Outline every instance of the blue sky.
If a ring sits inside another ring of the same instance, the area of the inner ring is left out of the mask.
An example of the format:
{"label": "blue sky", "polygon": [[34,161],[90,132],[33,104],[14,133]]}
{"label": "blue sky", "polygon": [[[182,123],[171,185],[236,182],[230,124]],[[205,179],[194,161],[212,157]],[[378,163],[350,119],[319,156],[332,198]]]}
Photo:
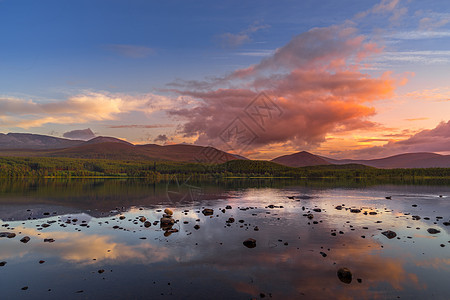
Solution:
{"label": "blue sky", "polygon": [[[412,102],[404,97],[427,92],[430,97],[447,97],[450,78],[450,3],[445,1],[228,1],[221,3],[206,1],[40,1],[2,0],[0,6],[0,98],[9,108],[13,103],[63,103],[72,97],[107,94],[109,98],[122,98],[121,106],[97,119],[91,116],[77,121],[73,118],[61,117],[61,111],[48,110],[40,114],[18,109],[4,110],[2,123],[0,118],[0,132],[32,132],[59,136],[70,130],[90,128],[99,135],[113,135],[135,142],[150,142],[160,135],[166,135],[171,142],[200,142],[203,131],[189,132],[179,130],[190,118],[172,118],[166,111],[180,107],[180,98],[189,97],[189,109],[196,105],[208,105],[207,100],[192,96],[192,86],[182,86],[186,94],[166,90],[174,88],[173,82],[182,83],[191,80],[206,81],[244,69],[272,56],[275,50],[284,47],[295,37],[316,28],[339,26],[355,29],[358,36],[364,36],[364,43],[374,43],[383,51],[371,54],[371,59],[358,66],[360,72],[378,78],[388,71],[396,78],[405,77],[409,83],[395,85],[395,93],[373,105],[378,113],[370,116],[371,120],[397,132],[410,128],[409,137],[423,130],[431,130],[441,122],[449,121],[442,112],[449,108],[448,101],[430,104]],[[282,148],[293,151],[305,148],[326,154],[334,145],[327,142],[327,137],[336,138],[336,131],[329,126],[319,139],[292,143],[302,138],[296,137],[262,144],[251,155],[264,158]],[[126,110],[126,102],[150,95],[170,98],[150,105],[154,108],[148,112],[137,104]],[[109,125],[132,124],[170,124],[170,127],[112,132]],[[355,142],[355,131],[348,130],[342,137],[351,147],[382,146],[381,142],[364,146]],[[232,81],[222,86],[207,86],[209,91],[214,88],[247,89],[249,82]],[[409,119],[423,119],[415,123],[394,121],[395,112],[410,112]],[[46,119],[29,125],[23,125],[25,120]],[[428,112],[422,110],[424,106],[433,108]],[[308,40],[313,48],[315,40]],[[364,134],[357,132],[358,138]]]}

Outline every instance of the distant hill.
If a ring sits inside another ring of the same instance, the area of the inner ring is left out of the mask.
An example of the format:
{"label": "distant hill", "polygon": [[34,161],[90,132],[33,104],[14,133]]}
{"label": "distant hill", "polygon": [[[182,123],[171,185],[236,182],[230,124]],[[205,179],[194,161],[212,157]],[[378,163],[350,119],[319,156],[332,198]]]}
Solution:
{"label": "distant hill", "polygon": [[87,141],[77,141],[40,135],[28,134],[4,134],[0,136],[0,156],[43,157],[58,157],[79,158],[102,159],[127,160],[162,160],[192,162],[221,163],[232,160],[241,159],[247,159],[217,149],[212,147],[206,147],[183,144],[162,146],[154,144],[142,145],[135,145],[117,138],[109,137],[97,137]]}
{"label": "distant hill", "polygon": [[324,157],[320,157],[332,164],[362,164],[378,168],[428,168],[437,167],[450,168],[450,155],[441,155],[433,153],[405,153],[407,154],[402,154],[379,159],[363,160],[356,160],[346,159],[338,160]]}
{"label": "distant hill", "polygon": [[334,164],[320,157],[305,151],[297,153],[281,156],[270,161],[287,166],[294,167],[304,167],[308,166],[327,165]]}
{"label": "distant hill", "polygon": [[19,133],[12,133],[4,134],[0,133],[0,149],[58,149],[77,146],[85,142],[81,140],[73,140],[42,135],[35,134]]}
{"label": "distant hill", "polygon": [[98,136],[83,143],[82,145],[98,144],[103,143],[118,143],[130,145],[134,145],[130,143],[123,140],[111,137]]}
{"label": "distant hill", "polygon": [[[246,160],[248,159],[236,154],[231,154],[212,147],[205,147],[186,144],[168,145],[163,146],[155,144],[139,145],[134,145],[126,141],[117,138],[100,136],[87,141],[67,139],[35,134],[19,133],[0,134],[0,156],[41,157],[57,157],[126,160],[146,160],[192,162],[219,163],[234,160]],[[430,168],[437,167],[450,168],[450,155],[441,155],[433,153],[407,153],[379,159],[360,160],[346,159],[334,159],[315,155],[305,151],[274,158],[271,162],[291,167],[331,166],[336,165],[347,165],[347,167],[358,168],[358,165],[389,169],[394,168]]]}

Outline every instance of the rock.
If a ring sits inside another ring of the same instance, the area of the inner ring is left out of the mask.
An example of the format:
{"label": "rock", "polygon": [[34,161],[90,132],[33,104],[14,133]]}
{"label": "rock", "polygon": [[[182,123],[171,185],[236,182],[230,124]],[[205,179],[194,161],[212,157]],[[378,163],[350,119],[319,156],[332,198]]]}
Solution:
{"label": "rock", "polygon": [[339,205],[334,208],[337,210],[342,210],[342,206],[340,205]]}
{"label": "rock", "polygon": [[368,213],[370,214],[368,215],[377,215],[377,212],[372,211]]}
{"label": "rock", "polygon": [[28,288],[28,286],[25,286],[20,289],[22,290],[27,290]]}
{"label": "rock", "polygon": [[24,237],[19,241],[23,243],[28,243],[30,241],[30,237],[26,236]]}
{"label": "rock", "polygon": [[212,209],[205,208],[202,212],[205,216],[209,216],[214,214],[214,210]]}
{"label": "rock", "polygon": [[46,262],[44,260],[40,260],[39,263],[40,264],[42,264]]}
{"label": "rock", "polygon": [[171,209],[167,208],[164,210],[165,215],[166,214],[172,216],[173,215],[173,211]]}
{"label": "rock", "polygon": [[392,199],[392,197],[390,196],[386,196],[385,199]]}
{"label": "rock", "polygon": [[314,215],[312,214],[308,214],[307,217],[309,219],[313,219],[314,217]]}
{"label": "rock", "polygon": [[350,284],[352,280],[352,275],[351,271],[347,268],[341,268],[337,271],[337,275],[340,281],[347,284]]}
{"label": "rock", "polygon": [[1,261],[0,263],[0,267],[2,267],[6,265],[8,263],[5,261]]}
{"label": "rock", "polygon": [[56,241],[52,238],[47,238],[49,239],[44,239],[44,242],[52,243]]}
{"label": "rock", "polygon": [[388,230],[381,233],[386,236],[389,239],[395,238],[397,235],[394,231]]}
{"label": "rock", "polygon": [[327,254],[323,252],[321,252],[319,253],[323,256],[321,257],[327,257]]}
{"label": "rock", "polygon": [[426,230],[428,231],[427,232],[431,234],[435,234],[440,233],[440,230],[438,230],[434,228],[430,228]]}
{"label": "rock", "polygon": [[151,226],[151,222],[147,221],[144,222],[144,227],[148,228],[149,227]]}
{"label": "rock", "polygon": [[198,230],[199,228],[200,230],[200,227],[197,223],[194,227],[194,229]]}
{"label": "rock", "polygon": [[173,225],[175,223],[174,219],[165,217],[161,218],[160,221],[161,225]]}
{"label": "rock", "polygon": [[97,271],[99,272],[97,273],[101,274],[105,272],[105,270],[103,269],[101,269]]}
{"label": "rock", "polygon": [[9,232],[0,232],[0,238],[6,237],[9,238],[13,238],[17,235],[15,233]]}
{"label": "rock", "polygon": [[448,226],[450,226],[450,222],[443,222],[443,225]]}
{"label": "rock", "polygon": [[422,218],[420,216],[414,215],[413,217],[412,215],[412,220],[419,220]]}
{"label": "rock", "polygon": [[228,223],[234,223],[235,221],[235,219],[231,217],[225,222]]}
{"label": "rock", "polygon": [[251,238],[249,238],[247,239],[242,243],[248,248],[255,248],[256,246],[256,240]]}
{"label": "rock", "polygon": [[147,218],[146,220],[146,217],[142,216],[139,218],[139,221],[143,223],[146,222]]}
{"label": "rock", "polygon": [[229,205],[228,205],[224,208],[228,209],[232,209],[233,208]]}
{"label": "rock", "polygon": [[259,231],[259,227],[257,226],[255,226],[254,229],[254,231]]}
{"label": "rock", "polygon": [[353,208],[355,209],[350,209],[350,212],[353,213],[359,213],[362,211],[359,209]]}
{"label": "rock", "polygon": [[118,218],[121,220],[124,220],[125,218],[126,217],[122,215]]}
{"label": "rock", "polygon": [[321,209],[320,208],[316,208],[312,210],[316,212],[321,212]]}

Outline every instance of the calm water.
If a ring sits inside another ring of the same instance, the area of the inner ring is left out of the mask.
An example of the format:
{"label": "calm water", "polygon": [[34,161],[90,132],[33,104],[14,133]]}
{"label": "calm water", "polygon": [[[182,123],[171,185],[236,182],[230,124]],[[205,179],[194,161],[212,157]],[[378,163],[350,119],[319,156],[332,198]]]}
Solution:
{"label": "calm water", "polygon": [[[0,299],[240,299],[263,298],[286,299],[397,299],[448,299],[450,295],[450,227],[443,224],[450,221],[450,185],[394,185],[346,184],[331,182],[300,182],[285,180],[233,180],[207,183],[176,181],[156,184],[137,180],[112,180],[32,181],[0,182],[0,233],[0,262],[6,262],[0,269]],[[161,228],[159,222],[166,207],[172,208],[175,225]],[[338,278],[337,271],[346,267],[352,274],[351,281]],[[249,238],[256,240],[256,247],[248,248],[242,243]],[[395,231],[396,237],[389,239],[381,233],[387,230]],[[201,213],[204,208],[214,209],[213,215]],[[429,234],[430,227],[441,232]],[[26,243],[20,241],[26,236],[31,239]],[[354,207],[362,211],[357,213],[350,212]],[[420,216],[420,220],[413,220],[412,216]],[[141,217],[145,217],[149,223],[143,223]]]}

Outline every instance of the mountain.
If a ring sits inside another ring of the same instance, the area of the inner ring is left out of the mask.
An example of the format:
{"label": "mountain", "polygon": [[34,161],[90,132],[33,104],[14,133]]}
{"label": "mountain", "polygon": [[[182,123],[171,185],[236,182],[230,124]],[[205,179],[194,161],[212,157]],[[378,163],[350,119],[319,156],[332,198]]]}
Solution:
{"label": "mountain", "polygon": [[328,165],[333,164],[328,161],[320,157],[305,151],[297,153],[281,156],[270,161],[287,166],[294,167],[316,166],[319,165]]}
{"label": "mountain", "polygon": [[100,159],[129,160],[161,160],[191,162],[222,163],[227,161],[246,158],[227,153],[212,147],[204,147],[185,144],[169,145],[162,146],[154,144],[142,145],[134,145],[123,140],[111,137],[97,137],[88,141],[72,140],[32,134],[2,134],[0,137],[0,156],[43,157],[60,157],[77,158]]}
{"label": "mountain", "polygon": [[378,168],[424,168],[439,167],[450,168],[450,155],[443,155],[432,153],[428,153],[409,153],[401,154],[379,159],[363,160],[356,160],[346,159],[338,160],[324,157],[320,157],[332,164],[347,164],[351,163],[358,164],[362,164]]}
{"label": "mountain", "polygon": [[[123,140],[111,137],[96,137],[88,141],[67,139],[35,134],[19,133],[12,133],[4,134],[0,133],[0,156],[43,157],[58,157],[81,158],[127,160],[161,160],[187,162],[221,163],[232,160],[247,160],[247,158],[234,154],[228,153],[212,147],[205,147],[186,144],[168,145],[163,146],[154,144],[140,145],[134,145]],[[349,165],[353,166],[362,165],[379,168],[424,168],[439,167],[450,168],[450,155],[441,155],[433,153],[408,153],[377,159],[362,160],[344,159],[334,159],[315,155],[308,152],[304,151],[278,157],[270,161],[287,166],[294,167],[334,165]]]}
{"label": "mountain", "polygon": [[77,146],[85,142],[81,140],[74,140],[59,138],[44,135],[21,133],[12,133],[4,134],[0,133],[0,149],[58,149]]}
{"label": "mountain", "polygon": [[108,137],[100,136],[91,139],[83,143],[82,145],[96,144],[105,143],[120,143],[130,145],[134,145],[130,143],[123,140],[111,137]]}

